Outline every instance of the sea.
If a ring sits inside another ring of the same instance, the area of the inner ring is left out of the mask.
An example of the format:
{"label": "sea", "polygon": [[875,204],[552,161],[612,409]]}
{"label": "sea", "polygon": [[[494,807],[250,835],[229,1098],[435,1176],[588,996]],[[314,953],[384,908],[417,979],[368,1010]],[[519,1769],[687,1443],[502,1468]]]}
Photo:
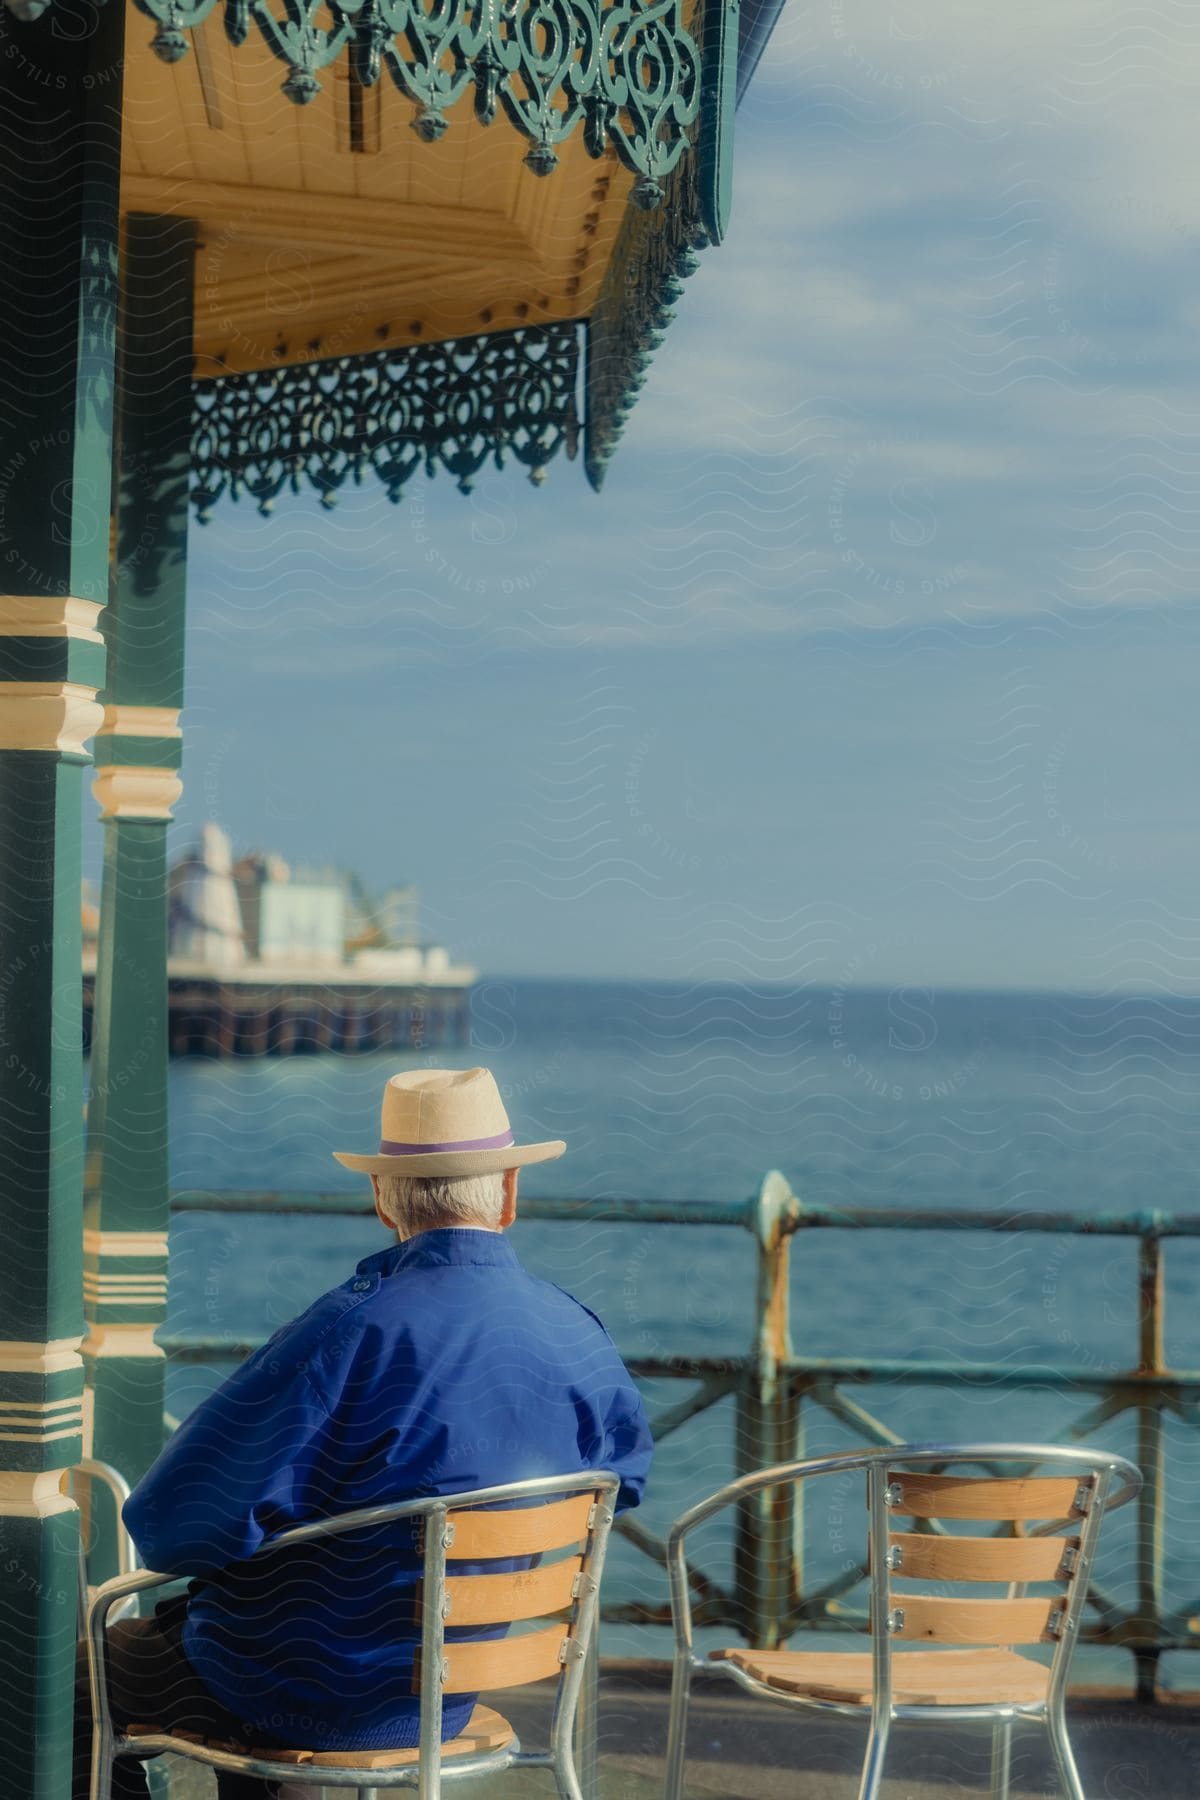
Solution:
{"label": "sea", "polygon": [[[829,1207],[883,1207],[897,1216],[946,1208],[1004,1218],[1002,1231],[820,1229],[801,1233],[791,1250],[791,1331],[797,1355],[838,1359],[925,1358],[948,1367],[940,1383],[846,1382],[841,1391],[904,1440],[1066,1442],[1100,1396],[1076,1390],[1058,1373],[1072,1367],[1115,1378],[1138,1363],[1137,1244],[1125,1239],[1023,1232],[1023,1214],[1200,1213],[1200,998],[1142,994],[1087,995],[621,982],[487,979],[472,992],[469,1042],[372,1054],[171,1063],[172,1179],[176,1189],[263,1193],[262,1214],[181,1213],[171,1227],[169,1330],[251,1340],[264,1338],[386,1241],[375,1218],[273,1215],[270,1194],[364,1191],[331,1151],[374,1147],[383,1081],[399,1067],[488,1065],[496,1074],[519,1139],[565,1138],[565,1157],[521,1173],[521,1194],[574,1199],[742,1200],[777,1169],[801,1199]],[[755,1340],[753,1240],[739,1227],[517,1220],[513,1242],[529,1269],[569,1289],[600,1314],[626,1356],[722,1357],[746,1352]],[[734,1473],[732,1402],[726,1398],[663,1440],[641,1517],[654,1533]],[[1166,1422],[1165,1596],[1188,1616],[1200,1609],[1200,1439],[1195,1414]],[[1200,1239],[1167,1243],[1166,1357],[1172,1368],[1200,1369]],[[863,1517],[829,1480],[812,1488],[804,1508],[804,1582],[812,1587],[839,1570]],[[1118,1607],[1134,1601],[1134,1510],[1130,1507],[1107,1530],[1099,1578]],[[664,1598],[662,1571],[630,1545],[618,1545],[606,1585],[610,1599]],[[812,1399],[802,1409],[805,1455],[855,1447],[862,1436]],[[167,1406],[179,1418],[229,1370],[219,1364],[171,1368]],[[668,1635],[657,1627],[607,1626],[605,1654],[668,1655]],[[697,1546],[697,1561],[720,1582],[729,1580],[730,1530],[721,1520]],[[1134,1455],[1134,1420],[1123,1413],[1087,1433],[1085,1440]],[[1094,1679],[1129,1680],[1126,1652],[1084,1651]],[[657,1379],[645,1387],[652,1415],[677,1402],[695,1384]],[[1195,1658],[1181,1652],[1163,1662],[1166,1680],[1197,1687]],[[1004,1387],[998,1373],[1028,1364],[1043,1371],[1032,1388]],[[968,1363],[997,1370],[997,1382],[963,1386],[953,1370]]]}

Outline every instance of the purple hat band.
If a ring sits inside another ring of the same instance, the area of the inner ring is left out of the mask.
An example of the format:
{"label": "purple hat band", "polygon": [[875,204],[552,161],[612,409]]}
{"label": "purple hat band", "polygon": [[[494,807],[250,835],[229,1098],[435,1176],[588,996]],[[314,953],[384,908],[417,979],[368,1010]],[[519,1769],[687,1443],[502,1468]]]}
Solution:
{"label": "purple hat band", "polygon": [[446,1142],[402,1143],[384,1139],[380,1141],[380,1154],[400,1156],[450,1152],[464,1152],[495,1149],[511,1146],[514,1141],[513,1130],[509,1129],[496,1135],[473,1140],[465,1140]]}

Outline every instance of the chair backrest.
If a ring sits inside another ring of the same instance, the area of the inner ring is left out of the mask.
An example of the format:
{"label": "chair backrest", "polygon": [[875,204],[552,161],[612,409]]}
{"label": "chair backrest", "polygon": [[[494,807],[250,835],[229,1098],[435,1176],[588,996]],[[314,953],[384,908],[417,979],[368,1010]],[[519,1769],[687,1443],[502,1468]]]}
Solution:
{"label": "chair backrest", "polygon": [[[996,1463],[1002,1459],[973,1453],[965,1446],[933,1468],[899,1466],[877,1457],[869,1467],[871,1630],[879,1638],[958,1646],[1013,1647],[1055,1643],[1051,1682],[1061,1687],[1077,1635],[1101,1524],[1116,1475],[1125,1476],[1124,1500],[1141,1484],[1136,1470],[1119,1458],[1063,1451],[1067,1473],[946,1474],[945,1461]],[[944,1525],[985,1525],[992,1531],[947,1531]],[[877,1664],[891,1664],[885,1645],[876,1647]],[[964,1595],[953,1590],[962,1584],[976,1590]],[[1024,1592],[1032,1584],[1043,1590],[1034,1596]],[[898,1464],[905,1460],[903,1450],[893,1453]]]}
{"label": "chair backrest", "polygon": [[[619,1477],[605,1470],[535,1479],[429,1499],[393,1503],[331,1516],[282,1532],[256,1553],[263,1556],[293,1545],[408,1520],[417,1526],[422,1547],[422,1572],[415,1599],[421,1635],[412,1682],[420,1703],[419,1800],[433,1800],[440,1791],[443,1697],[522,1685],[556,1676],[558,1681],[551,1727],[551,1754],[556,1758],[570,1745],[587,1656],[598,1617],[600,1580],[619,1487]],[[555,1622],[513,1636],[500,1634],[475,1642],[446,1641],[446,1629],[510,1627],[549,1617]],[[457,1563],[509,1562],[550,1557],[556,1560],[525,1569],[455,1575],[450,1572]]]}
{"label": "chair backrest", "polygon": [[[571,1744],[586,1659],[598,1620],[600,1583],[619,1482],[616,1476],[604,1471],[494,1487],[421,1504],[423,1567],[418,1596],[421,1642],[413,1681],[420,1698],[419,1791],[422,1797],[439,1792],[444,1697],[525,1685],[553,1677],[558,1680],[550,1732],[551,1752],[556,1755]],[[455,1575],[457,1564],[530,1562],[527,1568]],[[510,1627],[481,1641],[458,1641],[458,1629]]]}
{"label": "chair backrest", "polygon": [[[451,1502],[440,1515],[425,1516],[425,1564],[417,1601],[424,1632],[414,1686],[422,1687],[425,1669],[442,1669],[441,1693],[451,1695],[524,1685],[553,1676],[562,1677],[586,1652],[595,1610],[587,1604],[598,1592],[601,1565],[612,1520],[615,1483],[611,1477],[581,1476],[581,1490],[540,1504],[484,1509],[475,1494],[466,1506]],[[522,1625],[550,1620],[518,1635],[466,1642],[445,1639],[445,1630]],[[533,1561],[532,1567],[455,1575],[456,1565]],[[427,1641],[431,1624],[441,1645]]]}
{"label": "chair backrest", "polygon": [[[550,1743],[555,1756],[570,1742],[587,1657],[598,1616],[600,1580],[619,1487],[619,1477],[605,1470],[570,1475],[532,1479],[430,1499],[397,1502],[326,1517],[279,1533],[256,1553],[262,1557],[287,1547],[408,1520],[417,1525],[422,1546],[422,1570],[416,1601],[421,1632],[413,1683],[420,1700],[419,1796],[424,1800],[439,1793],[443,1696],[515,1686],[558,1676]],[[550,1616],[555,1623],[515,1636],[499,1635],[477,1642],[446,1641],[447,1627],[507,1627]],[[553,1563],[523,1570],[455,1576],[449,1572],[454,1563],[529,1560],[565,1552]]]}

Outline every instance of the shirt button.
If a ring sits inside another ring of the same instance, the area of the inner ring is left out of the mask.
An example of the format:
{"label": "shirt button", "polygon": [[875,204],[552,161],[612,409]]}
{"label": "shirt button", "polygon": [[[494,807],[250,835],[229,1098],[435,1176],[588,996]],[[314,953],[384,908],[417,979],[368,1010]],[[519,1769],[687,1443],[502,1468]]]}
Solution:
{"label": "shirt button", "polygon": [[361,1279],[355,1281],[352,1285],[352,1291],[361,1293],[369,1291],[372,1285],[371,1281],[367,1279]]}

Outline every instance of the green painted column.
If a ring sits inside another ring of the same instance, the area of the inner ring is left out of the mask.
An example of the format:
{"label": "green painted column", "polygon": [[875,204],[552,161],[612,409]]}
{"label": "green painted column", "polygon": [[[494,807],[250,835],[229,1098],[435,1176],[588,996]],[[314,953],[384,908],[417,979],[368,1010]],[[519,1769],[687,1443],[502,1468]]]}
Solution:
{"label": "green painted column", "polygon": [[0,1233],[0,1796],[0,1800],[68,1800],[76,1612],[77,1511],[63,1491],[65,1472],[81,1456],[81,1268],[82,1086],[80,944],[80,804],[88,741],[100,720],[105,648],[96,624],[107,594],[119,160],[124,8],[117,5],[36,17],[36,0],[22,21],[0,12],[0,120],[6,168],[0,190],[0,333],[4,365],[0,388]]}
{"label": "green painted column", "polygon": [[[165,1360],[153,1337],[166,1312],[168,1204],[167,832],[171,806],[179,797],[188,495],[190,466],[194,225],[186,220],[134,214],[128,219],[122,257],[116,559],[104,629],[109,651],[103,723],[97,736],[95,792],[105,826],[87,1146],[83,1275],[88,1334],[83,1349],[88,1383],[88,1448],[135,1483],[162,1447]],[[92,1579],[112,1572],[111,1532],[94,1538]]]}

